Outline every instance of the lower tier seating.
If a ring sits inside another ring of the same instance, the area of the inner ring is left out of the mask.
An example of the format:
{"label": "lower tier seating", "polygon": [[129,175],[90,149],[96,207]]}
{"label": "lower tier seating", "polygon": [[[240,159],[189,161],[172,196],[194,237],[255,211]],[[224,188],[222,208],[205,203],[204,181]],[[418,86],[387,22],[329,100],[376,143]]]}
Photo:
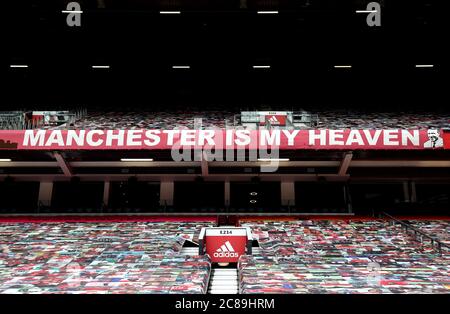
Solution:
{"label": "lower tier seating", "polygon": [[211,267],[208,256],[190,256],[181,254],[181,249],[186,239],[196,240],[201,228],[212,224],[195,222],[163,223],[131,222],[122,223],[75,223],[0,223],[0,293],[183,293],[206,293]]}
{"label": "lower tier seating", "polygon": [[239,263],[240,293],[417,293],[450,293],[450,256],[447,251],[440,255],[430,247],[425,247],[408,235],[402,232],[401,227],[382,221],[336,221],[247,222],[242,225],[252,227],[254,236],[258,239],[260,247],[253,256],[243,256]]}

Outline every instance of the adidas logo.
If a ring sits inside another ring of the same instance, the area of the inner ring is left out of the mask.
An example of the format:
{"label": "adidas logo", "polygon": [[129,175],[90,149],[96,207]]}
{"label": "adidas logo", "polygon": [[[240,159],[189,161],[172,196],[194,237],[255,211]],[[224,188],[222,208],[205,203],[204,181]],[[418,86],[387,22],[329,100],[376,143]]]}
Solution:
{"label": "adidas logo", "polygon": [[278,119],[274,116],[273,116],[268,120],[272,123],[279,123]]}
{"label": "adidas logo", "polygon": [[238,257],[238,252],[237,254],[229,241],[227,241],[213,254],[215,258],[216,257]]}

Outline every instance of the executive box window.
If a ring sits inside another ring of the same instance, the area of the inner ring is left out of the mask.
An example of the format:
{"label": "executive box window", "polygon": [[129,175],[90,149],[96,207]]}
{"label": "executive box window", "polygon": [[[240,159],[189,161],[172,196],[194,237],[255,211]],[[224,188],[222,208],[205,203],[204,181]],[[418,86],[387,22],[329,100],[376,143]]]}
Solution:
{"label": "executive box window", "polygon": [[84,209],[90,209],[93,211],[97,211],[102,208],[103,194],[103,190],[104,186],[103,182],[82,182],[74,180],[69,182],[55,182],[53,186],[52,203],[52,208],[57,211],[71,209],[75,210]]}
{"label": "executive box window", "polygon": [[175,182],[174,187],[174,206],[178,209],[182,210],[183,209],[191,210],[200,209],[220,209],[224,207],[224,182]]}
{"label": "executive box window", "polygon": [[16,182],[12,180],[7,180],[0,183],[0,212],[9,213],[20,212],[24,213],[28,213],[33,212],[37,208],[39,191],[39,182]]}
{"label": "executive box window", "polygon": [[160,191],[160,187],[159,183],[153,182],[142,182],[134,180],[127,180],[129,181],[111,182],[110,199],[110,205],[109,207],[119,211],[123,209],[125,211],[132,209],[143,211],[152,212],[159,208]]}
{"label": "executive box window", "polygon": [[450,184],[434,184],[420,183],[416,183],[416,193],[417,205],[418,205],[426,209],[447,209],[448,212],[450,212]]}
{"label": "executive box window", "polygon": [[272,209],[279,210],[281,206],[281,187],[279,182],[230,182],[230,207],[236,209],[259,209],[262,211],[266,211]]}
{"label": "executive box window", "polygon": [[397,208],[403,204],[405,204],[404,188],[402,183],[381,183],[377,184],[350,184],[350,192],[354,211],[357,213],[357,211],[386,210]]}
{"label": "executive box window", "polygon": [[300,212],[311,213],[340,213],[347,212],[349,199],[346,193],[346,186],[342,183],[315,183],[297,182],[295,186],[296,206],[296,210]]}

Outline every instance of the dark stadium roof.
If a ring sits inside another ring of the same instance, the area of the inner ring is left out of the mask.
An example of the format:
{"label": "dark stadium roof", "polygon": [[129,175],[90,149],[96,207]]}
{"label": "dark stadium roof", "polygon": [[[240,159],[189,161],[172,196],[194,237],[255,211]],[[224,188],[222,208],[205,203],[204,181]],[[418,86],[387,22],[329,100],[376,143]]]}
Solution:
{"label": "dark stadium roof", "polygon": [[[68,151],[64,152],[24,151],[0,151],[0,159],[5,158],[11,159],[11,162],[3,162],[0,171],[0,180],[9,177],[24,181],[45,179],[58,180],[68,180],[75,176],[85,180],[126,180],[132,176],[144,180],[162,180],[170,178],[181,181],[192,180],[200,176],[209,181],[231,180],[236,181],[248,181],[256,177],[266,181],[278,181],[282,178],[298,181],[328,181],[332,182],[352,180],[393,181],[409,180],[426,181],[447,181],[450,177],[450,164],[448,151],[417,151],[413,153],[406,151],[321,151],[313,150],[291,151],[280,151],[280,158],[288,158],[289,161],[280,163],[276,173],[261,173],[261,163],[249,161],[239,162],[220,161],[202,162],[196,160],[177,162],[172,160],[170,151],[164,150],[145,151],[106,150],[104,151]],[[121,161],[122,158],[130,159],[143,158],[150,158],[154,161]]]}
{"label": "dark stadium roof", "polygon": [[[161,103],[202,104],[226,103],[241,104],[300,104],[304,103],[357,105],[364,104],[397,104],[408,107],[414,103],[420,106],[427,102],[439,107],[439,97],[445,95],[442,77],[448,73],[445,63],[448,49],[445,40],[448,36],[445,20],[439,17],[444,1],[434,0],[381,0],[382,27],[368,27],[365,20],[366,14],[355,14],[356,10],[365,9],[369,1],[357,0],[281,0],[277,1],[235,0],[157,0],[114,0],[80,1],[83,10],[81,27],[68,27],[65,22],[67,14],[62,13],[68,1],[58,0],[16,0],[8,2],[3,19],[5,23],[0,70],[7,78],[1,98],[2,105],[23,106],[30,104],[81,104],[106,106]],[[258,10],[277,10],[279,14],[258,14]],[[433,64],[435,68],[415,68],[416,64]],[[171,11],[179,10],[182,14],[162,15],[163,10]],[[109,65],[110,69],[92,69],[92,65]],[[191,69],[172,69],[173,65],[189,65]],[[352,65],[352,69],[335,69],[334,65]],[[253,65],[270,65],[271,69],[254,69]],[[15,64],[27,64],[29,68],[9,68]]]}

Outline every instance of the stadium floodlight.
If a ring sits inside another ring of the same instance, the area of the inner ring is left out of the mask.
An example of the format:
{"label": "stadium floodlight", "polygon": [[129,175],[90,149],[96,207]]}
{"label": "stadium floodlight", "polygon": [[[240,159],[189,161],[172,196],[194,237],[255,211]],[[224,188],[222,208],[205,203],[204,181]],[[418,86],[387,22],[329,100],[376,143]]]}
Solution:
{"label": "stadium floodlight", "polygon": [[171,67],[174,69],[190,69],[190,66],[188,65],[175,65]]}
{"label": "stadium floodlight", "polygon": [[414,67],[419,68],[432,68],[435,66],[433,65],[417,65]]}
{"label": "stadium floodlight", "polygon": [[28,65],[10,65],[10,68],[28,68]]}
{"label": "stadium floodlight", "polygon": [[121,161],[124,162],[150,162],[155,161],[151,158],[121,158]]}
{"label": "stadium floodlight", "polygon": [[181,14],[181,11],[161,11],[158,13],[163,14]]}
{"label": "stadium floodlight", "polygon": [[352,65],[335,65],[334,68],[348,68],[346,69],[351,68],[352,68]]}
{"label": "stadium floodlight", "polygon": [[255,196],[259,193],[255,192],[250,192],[249,194],[252,196]]}
{"label": "stadium floodlight", "polygon": [[253,68],[256,69],[269,69],[272,67],[269,65],[253,65]]}
{"label": "stadium floodlight", "polygon": [[108,65],[93,65],[92,68],[95,69],[108,69],[111,67]]}
{"label": "stadium floodlight", "polygon": [[257,11],[257,14],[277,14],[280,12],[276,11]]}
{"label": "stadium floodlight", "polygon": [[60,12],[64,13],[73,14],[73,13],[77,14],[81,14],[84,12],[80,10],[63,10]]}
{"label": "stadium floodlight", "polygon": [[2,158],[4,159],[0,159],[0,162],[11,162],[12,160],[8,158]]}
{"label": "stadium floodlight", "polygon": [[258,161],[263,162],[283,162],[290,161],[290,159],[288,158],[259,158]]}

